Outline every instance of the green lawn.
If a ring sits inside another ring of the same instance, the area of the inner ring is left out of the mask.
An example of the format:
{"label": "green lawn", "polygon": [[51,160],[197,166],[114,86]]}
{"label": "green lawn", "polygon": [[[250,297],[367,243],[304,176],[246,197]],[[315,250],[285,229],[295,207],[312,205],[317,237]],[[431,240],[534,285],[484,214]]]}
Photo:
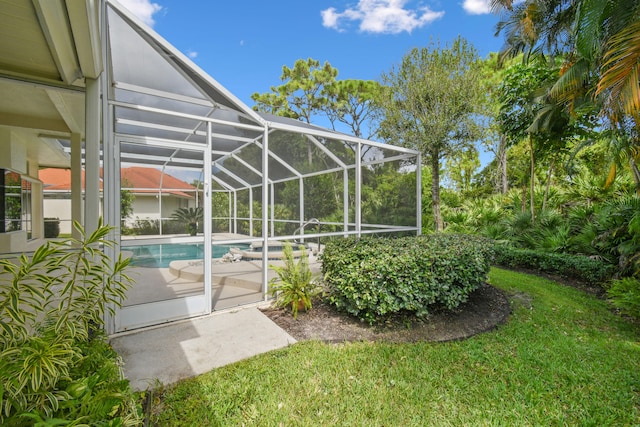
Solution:
{"label": "green lawn", "polygon": [[404,344],[354,343],[337,345],[305,342],[215,370],[199,377],[184,381],[165,391],[160,400],[156,396],[154,421],[163,426],[277,425],[480,426],[494,425],[501,426],[625,426],[640,425],[640,348],[638,328],[610,312],[607,303],[579,291],[541,278],[493,268],[489,282],[512,295],[514,312],[509,321],[496,330],[461,342]]}

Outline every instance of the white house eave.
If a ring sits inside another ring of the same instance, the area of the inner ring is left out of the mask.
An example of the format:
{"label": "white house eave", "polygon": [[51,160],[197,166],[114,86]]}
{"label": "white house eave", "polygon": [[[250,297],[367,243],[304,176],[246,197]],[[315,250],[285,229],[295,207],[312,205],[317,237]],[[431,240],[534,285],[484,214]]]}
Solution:
{"label": "white house eave", "polygon": [[99,2],[95,0],[65,0],[76,50],[80,67],[84,76],[90,78],[96,79],[102,71],[103,67],[101,52],[100,30],[99,23]]}
{"label": "white house eave", "polygon": [[62,0],[32,0],[40,25],[61,78],[63,82],[69,85],[74,85],[83,77],[81,68],[76,55],[74,39],[69,23],[66,7]]}

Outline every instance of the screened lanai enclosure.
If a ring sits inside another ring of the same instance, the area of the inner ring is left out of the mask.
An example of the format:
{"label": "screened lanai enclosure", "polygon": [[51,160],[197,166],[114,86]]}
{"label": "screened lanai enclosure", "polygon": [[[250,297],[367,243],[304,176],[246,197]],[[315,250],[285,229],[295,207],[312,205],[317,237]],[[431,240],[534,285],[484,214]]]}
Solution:
{"label": "screened lanai enclosure", "polygon": [[[115,227],[110,237],[117,245],[104,248],[108,255],[130,257],[133,286],[121,308],[105,323],[110,334],[268,300],[268,282],[275,276],[270,266],[282,263],[283,245],[292,244],[297,256],[303,249],[309,254],[312,270],[320,272],[322,247],[330,240],[349,236],[419,234],[421,229],[421,169],[419,152],[370,141],[298,121],[253,111],[165,40],[114,1],[106,0],[61,3],[36,0],[37,12],[27,0],[9,0],[23,21],[34,23],[19,45],[9,44],[19,38],[4,38],[0,45],[0,66],[31,48],[37,35],[43,46],[42,54],[58,53],[50,64],[51,76],[61,76],[58,82],[41,78],[42,71],[11,77],[25,67],[2,71],[1,87],[25,104],[0,102],[6,118],[15,108],[21,119],[31,107],[34,119],[28,134],[23,119],[8,130],[12,150],[19,148],[20,137],[34,139],[25,158],[8,166],[34,181],[33,192],[48,192],[37,178],[38,167],[71,170],[70,219],[79,220],[90,231],[98,226],[98,218]],[[28,242],[19,247],[28,250],[43,238],[42,193],[30,214],[34,232],[28,235],[22,229],[1,237],[10,244],[0,252],[17,254],[16,236]],[[36,108],[47,105],[52,100],[62,124],[41,130],[47,122]],[[41,94],[42,101],[25,102]]]}
{"label": "screened lanai enclosure", "polygon": [[[108,140],[113,141],[113,156],[105,151],[105,204],[110,224],[123,224],[120,238],[122,252],[131,257],[135,284],[116,320],[117,331],[265,300],[268,281],[274,276],[268,265],[281,262],[283,245],[289,242],[297,250],[304,244],[314,270],[319,271],[318,255],[327,239],[372,233],[420,233],[420,158],[415,151],[367,141],[294,120],[253,112],[161,38],[139,24],[124,11],[109,6],[107,17],[108,25],[109,91],[108,116],[113,124]],[[128,186],[120,180],[120,169],[134,167],[153,168],[192,185],[192,191],[162,185],[145,190],[157,195],[154,215],[122,221],[120,201]],[[188,219],[162,207],[182,192],[181,212],[194,214],[195,236],[184,227]]]}

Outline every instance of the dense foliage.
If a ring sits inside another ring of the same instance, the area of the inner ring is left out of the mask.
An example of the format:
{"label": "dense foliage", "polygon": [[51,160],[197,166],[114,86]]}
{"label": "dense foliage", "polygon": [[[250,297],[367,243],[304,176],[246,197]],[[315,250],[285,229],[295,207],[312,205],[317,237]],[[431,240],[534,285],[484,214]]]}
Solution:
{"label": "dense foliage", "polygon": [[[358,98],[377,108],[372,133],[391,143],[406,143],[423,151],[423,171],[422,218],[423,230],[443,229],[448,233],[478,234],[531,252],[510,252],[510,256],[532,263],[534,268],[546,268],[592,282],[606,279],[604,271],[615,270],[615,279],[640,278],[640,103],[640,48],[640,2],[629,0],[596,1],[574,0],[527,0],[519,2],[491,0],[494,11],[502,13],[496,31],[504,36],[504,51],[489,56],[477,69],[472,48],[459,38],[452,48],[416,47],[380,78],[379,96]],[[394,202],[379,194],[400,194],[402,175],[378,174],[364,181],[366,186],[386,190],[362,202],[363,218],[375,224]],[[319,89],[304,95],[329,97],[337,75],[332,68],[330,79],[321,80],[306,71],[320,66],[320,62],[297,63],[300,72],[287,76],[296,82],[293,88],[309,87]],[[475,150],[482,144],[496,155],[479,173]],[[316,116],[337,106],[330,102],[316,103],[301,112],[315,110]],[[273,103],[274,111],[292,109],[287,103]],[[334,215],[326,215],[325,220],[337,219],[342,206],[337,202]],[[477,78],[485,96],[474,96]],[[287,115],[308,121],[308,114]],[[613,291],[610,295],[615,304],[621,296]],[[625,286],[625,292],[634,293],[635,286]],[[287,204],[282,211],[295,212]],[[336,179],[332,186],[339,188],[341,183]],[[455,69],[456,57],[462,67]],[[453,81],[453,93],[447,94]]]}
{"label": "dense foliage", "polygon": [[113,243],[105,238],[112,228],[101,225],[94,233],[86,235],[79,224],[74,223],[83,239],[48,243],[36,250],[30,258],[23,254],[17,262],[7,259],[0,260],[1,273],[0,278],[0,424],[15,425],[52,424],[61,425],[70,422],[86,425],[135,425],[140,421],[134,398],[127,381],[123,381],[119,367],[121,362],[115,353],[109,349],[104,336],[100,333],[105,313],[114,313],[115,306],[121,303],[130,280],[125,273],[129,260],[120,258],[112,263],[102,250]]}
{"label": "dense foliage", "polygon": [[604,283],[612,277],[614,270],[612,265],[601,260],[587,257],[583,255],[577,255],[562,253],[558,253],[536,250],[515,248],[505,245],[495,245],[496,259],[496,264],[508,268],[522,268],[559,275],[563,277],[573,278],[586,283],[596,285]]}
{"label": "dense foliage", "polygon": [[425,317],[434,305],[441,305],[451,310],[467,300],[469,294],[485,282],[492,258],[492,245],[485,239],[476,236],[444,234],[433,234],[419,237],[389,238],[336,239],[328,242],[322,255],[322,264],[330,302],[339,309],[370,323],[375,323],[392,314],[406,312]]}

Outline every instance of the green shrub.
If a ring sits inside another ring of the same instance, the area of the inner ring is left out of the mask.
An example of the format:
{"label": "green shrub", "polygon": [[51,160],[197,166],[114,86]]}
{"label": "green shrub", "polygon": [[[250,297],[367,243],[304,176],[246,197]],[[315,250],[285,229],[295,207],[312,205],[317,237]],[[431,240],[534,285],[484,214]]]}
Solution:
{"label": "green shrub", "polygon": [[299,260],[295,262],[292,245],[286,241],[284,248],[284,266],[270,265],[270,268],[276,272],[277,276],[270,281],[269,294],[275,298],[275,306],[291,308],[294,319],[296,319],[299,309],[308,310],[312,308],[312,298],[319,293],[320,289],[313,279],[313,275],[309,266],[308,255],[304,246],[298,247],[301,252]]}
{"label": "green shrub", "polygon": [[554,253],[535,250],[514,248],[506,245],[497,244],[495,248],[496,257],[495,261],[497,265],[503,266],[509,268],[524,268],[547,273],[559,275],[563,277],[575,279],[593,285],[602,284],[611,278],[614,272],[613,266],[606,262],[581,255],[577,255],[562,253]]}
{"label": "green shrub", "polygon": [[60,222],[59,218],[44,218],[44,238],[57,238],[60,233]]}
{"label": "green shrub", "polygon": [[130,234],[135,235],[156,235],[160,234],[159,220],[142,219],[136,218],[130,230]]}
{"label": "green shrub", "polygon": [[611,285],[607,290],[607,294],[612,304],[623,312],[637,319],[640,319],[640,281],[636,278],[628,277],[621,279],[612,281]]}
{"label": "green shrub", "polygon": [[419,237],[387,238],[337,239],[327,243],[322,256],[322,266],[329,295],[329,301],[339,309],[370,323],[375,323],[394,313],[409,312],[419,316],[426,316],[430,307],[439,304],[451,310],[466,301],[470,293],[482,285],[486,280],[492,258],[492,246],[488,240],[477,236],[449,234],[433,234]]}
{"label": "green shrub", "polygon": [[86,235],[77,221],[74,225],[83,237],[81,240],[71,239],[67,242],[50,242],[37,249],[30,258],[23,254],[17,262],[7,259],[0,260],[0,425],[64,425],[66,420],[86,425],[135,425],[139,420],[132,393],[118,370],[119,361],[114,352],[105,352],[105,337],[99,333],[105,312],[114,313],[115,307],[120,304],[131,281],[124,272],[130,260],[120,258],[112,264],[101,248],[114,244],[105,238],[112,228],[100,225],[94,233]]}

